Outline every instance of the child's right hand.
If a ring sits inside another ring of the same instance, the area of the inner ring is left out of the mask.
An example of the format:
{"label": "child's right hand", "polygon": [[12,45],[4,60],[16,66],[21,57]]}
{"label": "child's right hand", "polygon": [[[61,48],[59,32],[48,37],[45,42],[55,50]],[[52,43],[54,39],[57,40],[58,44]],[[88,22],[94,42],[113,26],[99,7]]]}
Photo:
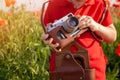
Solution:
{"label": "child's right hand", "polygon": [[56,48],[59,46],[59,43],[54,43],[53,45],[53,38],[49,37],[49,34],[43,33],[41,36],[41,38],[45,44],[46,44],[54,48],[57,52],[61,51],[61,49],[57,50]]}

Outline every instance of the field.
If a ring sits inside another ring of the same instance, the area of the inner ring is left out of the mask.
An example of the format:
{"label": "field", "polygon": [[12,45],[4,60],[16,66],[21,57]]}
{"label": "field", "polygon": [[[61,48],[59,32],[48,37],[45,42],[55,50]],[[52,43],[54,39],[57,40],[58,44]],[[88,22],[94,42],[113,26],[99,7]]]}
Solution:
{"label": "field", "polygon": [[[41,34],[43,31],[41,27],[41,22],[40,24],[38,12],[30,12],[25,10],[23,5],[20,10],[16,11],[17,10],[13,6],[9,12],[0,11],[0,80],[49,80],[49,62],[50,50],[49,52],[50,47],[45,45],[42,41],[41,38]],[[120,25],[119,16],[116,16],[117,10],[116,11],[113,7],[111,10],[113,17],[115,26],[117,30],[117,35],[118,33],[117,40],[113,43],[103,43],[103,48],[106,55],[108,59],[107,70],[106,75],[107,73],[107,80],[120,80],[120,37]]]}

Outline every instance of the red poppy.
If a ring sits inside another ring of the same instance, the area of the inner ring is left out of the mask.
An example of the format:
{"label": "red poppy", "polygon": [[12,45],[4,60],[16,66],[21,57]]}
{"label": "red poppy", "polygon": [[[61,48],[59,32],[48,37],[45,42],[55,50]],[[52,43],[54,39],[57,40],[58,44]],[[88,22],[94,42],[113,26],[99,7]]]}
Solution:
{"label": "red poppy", "polygon": [[0,18],[0,29],[2,29],[4,31],[8,32],[9,31],[7,26],[6,25],[8,24],[7,20]]}
{"label": "red poppy", "polygon": [[16,0],[5,0],[6,6],[8,7],[15,4]]}
{"label": "red poppy", "polygon": [[115,51],[118,56],[120,56],[120,44],[118,44],[117,49]]}
{"label": "red poppy", "polygon": [[10,0],[5,0],[6,5],[8,8],[11,4]]}
{"label": "red poppy", "polygon": [[114,4],[112,5],[116,8],[119,8],[120,6],[119,4]]}
{"label": "red poppy", "polygon": [[118,44],[118,49],[120,49],[120,44]]}
{"label": "red poppy", "polygon": [[115,0],[118,2],[120,2],[120,0]]}
{"label": "red poppy", "polygon": [[120,12],[119,13],[118,11],[117,16],[120,17]]}
{"label": "red poppy", "polygon": [[12,16],[12,12],[8,12],[7,14],[8,16]]}
{"label": "red poppy", "polygon": [[16,0],[11,0],[11,4],[14,5],[16,2]]}
{"label": "red poppy", "polygon": [[6,25],[7,23],[7,21],[1,18],[0,19],[0,25]]}
{"label": "red poppy", "polygon": [[115,51],[118,56],[120,56],[120,49],[116,49]]}

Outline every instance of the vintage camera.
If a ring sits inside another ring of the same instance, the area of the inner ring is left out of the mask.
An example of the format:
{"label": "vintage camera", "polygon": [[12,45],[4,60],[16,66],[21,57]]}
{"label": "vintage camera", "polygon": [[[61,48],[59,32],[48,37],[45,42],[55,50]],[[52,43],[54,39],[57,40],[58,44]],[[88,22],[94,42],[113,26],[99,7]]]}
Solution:
{"label": "vintage camera", "polygon": [[72,42],[76,36],[76,33],[77,35],[80,31],[79,27],[78,26],[79,22],[77,18],[71,13],[68,14],[60,19],[56,21],[50,25],[48,26],[46,30],[47,30],[47,32],[50,36],[51,37],[54,39],[53,43],[59,43],[60,45],[61,46],[57,47],[57,49],[61,48],[62,49],[63,48]]}

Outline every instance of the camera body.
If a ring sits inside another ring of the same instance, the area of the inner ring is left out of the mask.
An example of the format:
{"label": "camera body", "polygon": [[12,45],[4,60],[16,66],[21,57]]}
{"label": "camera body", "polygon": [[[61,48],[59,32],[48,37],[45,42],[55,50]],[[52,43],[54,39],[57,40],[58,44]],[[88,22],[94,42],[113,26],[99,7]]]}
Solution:
{"label": "camera body", "polygon": [[74,41],[75,38],[80,31],[79,27],[78,26],[79,22],[77,18],[71,13],[68,14],[60,19],[56,21],[48,26],[47,25],[46,31],[47,29],[47,32],[50,36],[51,37],[53,38],[53,45],[55,43],[59,43],[60,44],[59,47],[55,48],[58,49],[60,49],[61,47],[61,49],[68,45],[69,44],[73,41]]}

